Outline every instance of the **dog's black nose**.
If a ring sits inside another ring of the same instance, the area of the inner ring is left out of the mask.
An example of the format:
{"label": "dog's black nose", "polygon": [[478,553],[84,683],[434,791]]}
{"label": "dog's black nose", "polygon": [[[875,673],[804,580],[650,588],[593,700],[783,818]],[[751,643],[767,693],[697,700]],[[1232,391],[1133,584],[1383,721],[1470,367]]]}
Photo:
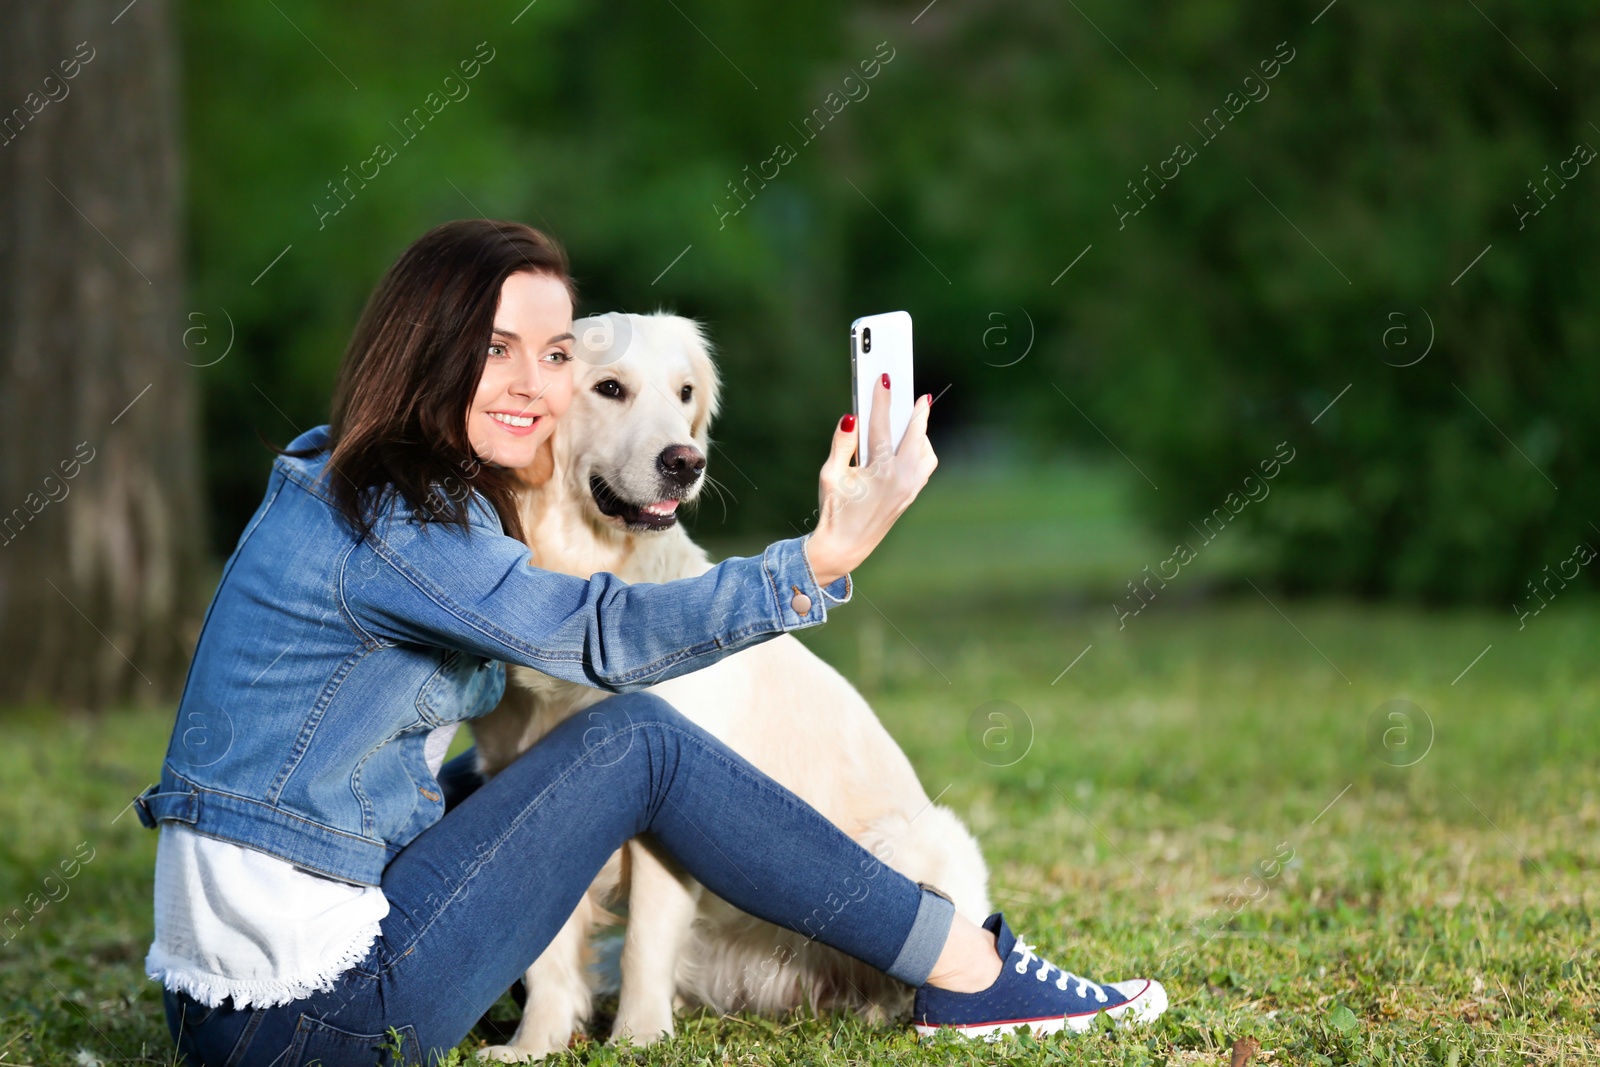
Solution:
{"label": "dog's black nose", "polygon": [[672,445],[663,450],[658,457],[658,466],[662,474],[666,479],[683,487],[688,487],[700,478],[706,463],[705,457],[696,447],[684,445]]}

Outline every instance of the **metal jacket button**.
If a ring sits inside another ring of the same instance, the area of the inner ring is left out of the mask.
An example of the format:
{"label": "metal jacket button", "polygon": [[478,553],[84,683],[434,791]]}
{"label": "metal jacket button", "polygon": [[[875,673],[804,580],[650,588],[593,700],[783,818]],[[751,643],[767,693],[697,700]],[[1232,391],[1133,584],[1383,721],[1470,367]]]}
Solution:
{"label": "metal jacket button", "polygon": [[798,615],[804,616],[808,614],[812,605],[811,599],[797,586],[791,586],[794,593],[791,602],[791,606]]}

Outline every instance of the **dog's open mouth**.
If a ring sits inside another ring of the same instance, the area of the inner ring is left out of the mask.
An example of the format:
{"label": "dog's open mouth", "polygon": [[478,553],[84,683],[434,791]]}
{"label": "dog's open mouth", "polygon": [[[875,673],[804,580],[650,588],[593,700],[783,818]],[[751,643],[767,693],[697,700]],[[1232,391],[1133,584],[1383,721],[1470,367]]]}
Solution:
{"label": "dog's open mouth", "polygon": [[643,530],[662,530],[672,527],[677,520],[678,499],[668,498],[645,504],[635,504],[623,501],[601,477],[595,475],[590,478],[591,493],[602,514],[620,519],[628,527]]}

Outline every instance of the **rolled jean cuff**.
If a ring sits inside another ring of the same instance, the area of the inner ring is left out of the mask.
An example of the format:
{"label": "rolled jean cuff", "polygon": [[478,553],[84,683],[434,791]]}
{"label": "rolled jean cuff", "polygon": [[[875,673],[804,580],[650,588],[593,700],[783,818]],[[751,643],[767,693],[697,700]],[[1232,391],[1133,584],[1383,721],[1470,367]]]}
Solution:
{"label": "rolled jean cuff", "polygon": [[946,944],[956,910],[949,899],[924,886],[915,919],[897,958],[886,970],[887,975],[918,988],[925,984]]}

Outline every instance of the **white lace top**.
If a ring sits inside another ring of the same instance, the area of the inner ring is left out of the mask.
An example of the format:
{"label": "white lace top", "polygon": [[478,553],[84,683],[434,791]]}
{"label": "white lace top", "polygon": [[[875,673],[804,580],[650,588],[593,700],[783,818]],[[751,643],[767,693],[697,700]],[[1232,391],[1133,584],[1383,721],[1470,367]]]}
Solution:
{"label": "white lace top", "polygon": [[[336,977],[366,957],[390,907],[381,887],[347,883],[311,873],[277,857],[227,841],[198,834],[182,823],[167,821],[159,828],[155,877],[155,936],[145,962],[146,975],[174,991],[182,990],[204,1005],[214,1006],[231,995],[235,1008],[279,1005],[331,988]],[[437,775],[458,726],[454,724],[430,732],[425,751],[430,771]]]}

